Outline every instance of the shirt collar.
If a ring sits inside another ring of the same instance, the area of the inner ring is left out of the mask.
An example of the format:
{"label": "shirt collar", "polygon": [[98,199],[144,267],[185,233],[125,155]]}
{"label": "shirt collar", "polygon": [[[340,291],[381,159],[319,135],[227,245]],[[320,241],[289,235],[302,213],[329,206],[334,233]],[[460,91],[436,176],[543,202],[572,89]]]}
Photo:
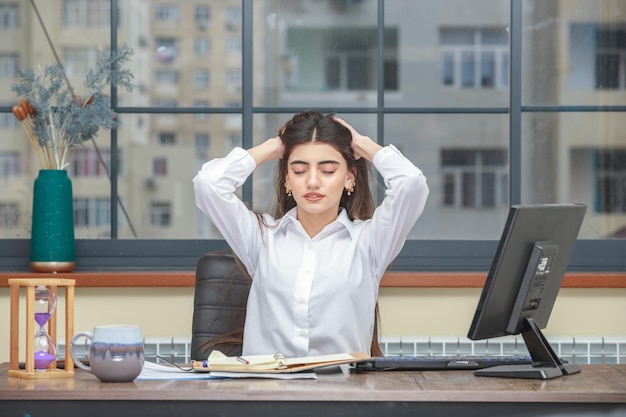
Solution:
{"label": "shirt collar", "polygon": [[[329,233],[335,232],[343,227],[348,231],[351,237],[353,237],[355,227],[353,221],[350,220],[345,209],[342,206],[336,220],[332,223],[326,226],[324,230],[320,233],[320,237]],[[279,221],[277,226],[277,230],[285,229],[289,223],[298,224],[297,215],[297,206],[291,209],[286,213],[283,216]]]}

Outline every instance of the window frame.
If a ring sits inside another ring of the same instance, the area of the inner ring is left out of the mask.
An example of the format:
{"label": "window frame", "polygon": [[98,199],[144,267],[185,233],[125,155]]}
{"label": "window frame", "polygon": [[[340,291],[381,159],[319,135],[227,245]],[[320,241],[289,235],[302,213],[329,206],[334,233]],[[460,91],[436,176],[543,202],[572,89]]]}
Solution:
{"label": "window frame", "polygon": [[[510,0],[511,11],[509,57],[509,80],[510,104],[502,108],[428,108],[406,107],[400,109],[386,108],[382,99],[373,107],[341,107],[342,114],[374,114],[377,119],[377,131],[372,133],[381,143],[384,136],[384,116],[394,113],[413,114],[489,113],[508,114],[510,130],[509,143],[510,162],[509,166],[510,204],[519,204],[521,200],[521,121],[523,113],[542,112],[569,112],[573,111],[626,112],[624,106],[542,106],[522,105],[521,82],[522,48],[522,0]],[[111,229],[110,239],[80,239],[76,240],[77,271],[96,271],[151,270],[168,271],[193,270],[200,256],[207,252],[227,250],[229,246],[221,239],[118,239],[116,229]],[[457,272],[487,271],[498,243],[494,240],[409,240],[389,269],[399,271],[439,271]],[[241,0],[242,56],[242,106],[238,109],[229,107],[202,109],[207,114],[241,114],[242,128],[241,135],[243,147],[252,147],[253,118],[255,114],[280,113],[294,113],[305,109],[296,107],[270,108],[254,106],[252,101],[253,59],[253,0]],[[626,271],[626,239],[578,240],[570,264],[570,271],[591,271],[595,272]],[[6,271],[28,271],[30,239],[0,239],[0,266]],[[172,107],[128,108],[114,103],[114,111],[121,113],[137,114],[146,113],[197,113],[198,109],[184,109]],[[377,95],[384,98],[384,48],[378,47]],[[378,44],[384,46],[384,0],[378,0]],[[112,176],[111,186],[112,206],[117,208],[116,195],[119,165],[115,159],[111,164]],[[252,195],[252,177],[242,188],[243,199],[250,203]],[[116,12],[119,0],[111,0],[111,27],[117,27],[118,17]],[[111,130],[111,153],[117,151],[117,131]],[[118,209],[111,210],[111,225],[118,223]],[[111,33],[111,46],[118,47],[117,34],[114,29]],[[229,16],[225,23],[234,28],[238,24]],[[332,112],[338,109],[321,107],[319,111]],[[0,107],[1,112],[11,112],[10,108]]]}

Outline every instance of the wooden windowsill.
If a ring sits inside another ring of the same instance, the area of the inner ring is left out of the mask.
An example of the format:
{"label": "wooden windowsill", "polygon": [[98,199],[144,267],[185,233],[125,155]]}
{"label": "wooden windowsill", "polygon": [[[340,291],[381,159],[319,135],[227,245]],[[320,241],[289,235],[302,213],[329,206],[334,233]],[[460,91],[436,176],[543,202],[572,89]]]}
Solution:
{"label": "wooden windowsill", "polygon": [[[119,272],[76,272],[64,274],[49,274],[21,272],[17,273],[6,272],[0,273],[0,287],[8,287],[8,278],[65,278],[76,279],[76,287],[193,287],[195,283],[195,271],[176,271],[154,272],[150,271],[136,272]],[[486,278],[486,273],[438,272],[389,272],[383,277],[381,287],[396,288],[482,288]],[[615,273],[567,273],[561,286],[565,288],[626,288],[626,272],[619,272]]]}

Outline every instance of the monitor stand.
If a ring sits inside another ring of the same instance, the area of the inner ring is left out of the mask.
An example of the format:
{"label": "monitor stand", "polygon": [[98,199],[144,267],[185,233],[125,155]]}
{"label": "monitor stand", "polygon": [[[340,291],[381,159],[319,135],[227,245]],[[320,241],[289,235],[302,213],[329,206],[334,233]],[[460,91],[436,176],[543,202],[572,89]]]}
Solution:
{"label": "monitor stand", "polygon": [[502,365],[476,370],[473,374],[480,376],[502,377],[532,379],[550,379],[581,372],[580,368],[575,364],[564,363],[556,354],[542,333],[539,327],[532,318],[525,318],[522,327],[521,333],[532,360],[532,365]]}

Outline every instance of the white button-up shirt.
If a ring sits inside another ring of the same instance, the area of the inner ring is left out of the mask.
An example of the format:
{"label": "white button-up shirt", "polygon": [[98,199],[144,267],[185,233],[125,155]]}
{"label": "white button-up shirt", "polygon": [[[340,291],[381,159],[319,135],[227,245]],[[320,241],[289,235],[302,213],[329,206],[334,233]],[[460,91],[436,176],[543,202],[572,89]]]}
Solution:
{"label": "white button-up shirt", "polygon": [[344,352],[370,352],[379,283],[386,269],[400,251],[409,232],[423,211],[429,190],[423,173],[399,152],[392,144],[377,152],[373,160],[374,165],[383,177],[386,187],[385,198],[370,220],[352,222],[342,208],[336,220],[311,239],[297,219],[297,206],[278,219],[263,213],[263,222],[234,194],[256,167],[254,159],[243,149],[235,148],[227,156],[206,162],[194,179],[197,206],[209,217],[246,268],[253,280],[248,300],[244,336],[243,353],[247,355],[281,353],[287,357],[296,357]]}

